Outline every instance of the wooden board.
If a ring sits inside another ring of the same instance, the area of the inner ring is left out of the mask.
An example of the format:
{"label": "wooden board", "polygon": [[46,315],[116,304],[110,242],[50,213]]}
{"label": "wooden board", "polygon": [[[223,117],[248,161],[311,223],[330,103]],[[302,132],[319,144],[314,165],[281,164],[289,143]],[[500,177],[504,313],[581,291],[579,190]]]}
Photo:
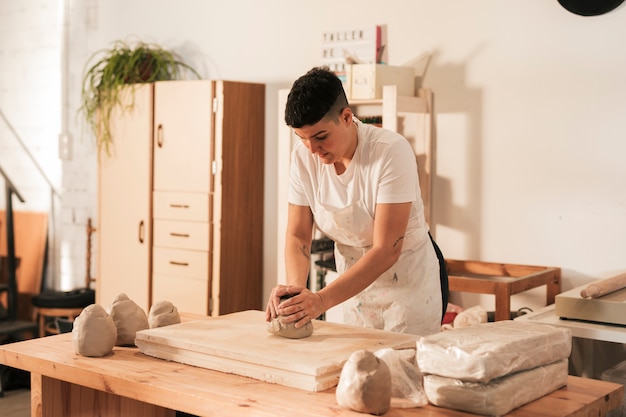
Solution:
{"label": "wooden board", "polygon": [[289,339],[273,335],[268,332],[264,311],[249,310],[241,312],[137,332],[136,343],[140,352],[150,356],[210,369],[250,377],[260,380],[310,391],[321,391],[337,385],[342,366],[353,352],[360,349],[367,349],[373,352],[383,348],[415,348],[419,336],[351,326],[315,320],[313,336],[302,339]]}

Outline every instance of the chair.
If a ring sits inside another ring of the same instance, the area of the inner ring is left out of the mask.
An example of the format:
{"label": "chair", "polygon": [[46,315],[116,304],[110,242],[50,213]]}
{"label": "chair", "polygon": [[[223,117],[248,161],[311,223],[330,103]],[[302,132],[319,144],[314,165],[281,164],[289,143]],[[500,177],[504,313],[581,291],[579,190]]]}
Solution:
{"label": "chair", "polygon": [[[12,198],[14,193],[23,203],[24,200],[10,181],[4,172],[0,168],[0,175],[5,179],[5,201],[6,207],[5,222],[6,224],[5,229],[7,257],[0,257],[0,294],[6,296],[6,305],[4,314],[0,319],[0,343],[7,343],[22,340],[28,332],[35,338],[37,331],[37,322],[17,320],[17,299],[18,295],[16,274],[16,270],[19,262],[15,255],[14,226],[13,217]],[[4,396],[4,386],[3,379],[0,371],[0,397]],[[4,365],[0,365],[0,370],[7,369]]]}
{"label": "chair", "polygon": [[14,275],[20,260],[17,258],[14,259],[15,267],[11,269],[9,257],[2,256],[0,259],[0,294],[6,294],[7,303],[6,307],[0,302],[0,343],[22,340],[25,333],[31,333],[35,338],[37,330],[37,323],[23,320],[18,320],[16,311],[17,288]]}
{"label": "chair", "polygon": [[71,322],[79,315],[85,307],[95,303],[95,290],[91,288],[91,284],[94,280],[91,276],[91,235],[96,229],[92,227],[91,219],[89,218],[87,224],[87,242],[86,265],[85,287],[69,291],[57,291],[45,290],[33,297],[32,301],[39,324],[39,336],[43,337],[50,334],[59,334],[59,329],[57,323],[57,319],[64,319]]}

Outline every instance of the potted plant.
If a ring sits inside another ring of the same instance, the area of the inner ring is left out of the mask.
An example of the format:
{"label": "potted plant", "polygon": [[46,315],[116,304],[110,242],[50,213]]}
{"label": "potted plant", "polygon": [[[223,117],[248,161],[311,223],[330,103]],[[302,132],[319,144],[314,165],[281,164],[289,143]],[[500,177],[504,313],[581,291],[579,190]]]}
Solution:
{"label": "potted plant", "polygon": [[[82,113],[95,136],[97,145],[100,150],[104,148],[109,155],[112,142],[110,120],[112,109],[121,103],[120,91],[122,86],[130,84],[145,83],[166,80],[182,79],[189,72],[199,79],[200,77],[197,71],[183,61],[177,54],[154,43],[147,43],[139,41],[132,45],[127,42],[118,40],[109,48],[100,50],[94,53],[87,62],[87,68],[82,81],[81,106],[78,111]],[[132,108],[132,104],[124,109],[125,110]]]}

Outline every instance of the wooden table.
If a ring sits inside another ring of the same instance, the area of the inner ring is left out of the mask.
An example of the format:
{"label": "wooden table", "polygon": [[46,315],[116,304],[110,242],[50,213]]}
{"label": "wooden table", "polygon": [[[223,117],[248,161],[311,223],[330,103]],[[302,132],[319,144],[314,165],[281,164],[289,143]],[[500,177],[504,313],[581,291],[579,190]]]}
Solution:
{"label": "wooden table", "polygon": [[449,276],[449,291],[456,291],[495,295],[495,320],[510,320],[510,296],[546,284],[546,305],[554,304],[556,295],[561,292],[561,268],[553,267],[472,261],[465,261],[446,259],[446,265]]}
{"label": "wooden table", "polygon": [[[96,416],[173,417],[176,410],[202,416],[312,416],[362,417],[366,415],[337,407],[334,389],[314,393],[243,377],[161,360],[143,355],[135,348],[115,348],[113,354],[103,358],[88,358],[74,354],[71,334],[63,334],[0,346],[0,363],[31,372],[31,408],[33,417],[75,417]],[[524,417],[559,416],[601,416],[621,404],[624,388],[619,384],[570,376],[567,386],[513,411],[510,416]],[[421,408],[405,409],[391,408],[384,416],[462,417],[474,415],[429,405]]]}

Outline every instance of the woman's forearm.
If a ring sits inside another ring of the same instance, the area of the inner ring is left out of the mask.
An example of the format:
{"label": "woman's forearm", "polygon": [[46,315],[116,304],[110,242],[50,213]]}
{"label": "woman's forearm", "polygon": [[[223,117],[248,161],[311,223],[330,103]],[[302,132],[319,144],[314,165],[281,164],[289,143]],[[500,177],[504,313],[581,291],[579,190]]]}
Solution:
{"label": "woman's forearm", "polygon": [[306,287],[310,266],[310,243],[296,238],[291,238],[287,237],[285,248],[286,280],[288,285]]}

